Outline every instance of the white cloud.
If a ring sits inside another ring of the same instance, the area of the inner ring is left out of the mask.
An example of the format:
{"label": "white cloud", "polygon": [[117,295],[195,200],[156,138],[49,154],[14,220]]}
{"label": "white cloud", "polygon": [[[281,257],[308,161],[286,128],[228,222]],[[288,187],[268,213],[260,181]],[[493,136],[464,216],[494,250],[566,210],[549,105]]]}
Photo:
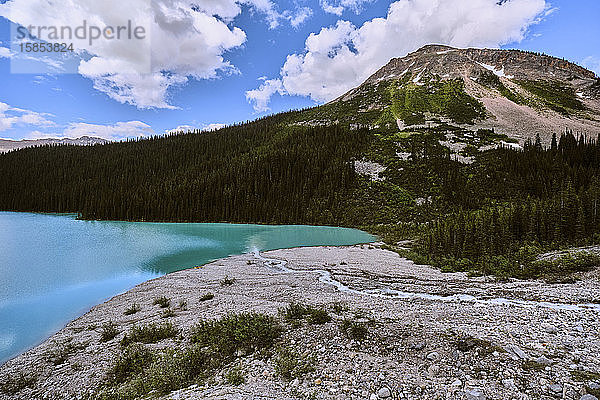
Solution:
{"label": "white cloud", "polygon": [[150,126],[140,121],[130,121],[126,122],[118,122],[111,125],[107,125],[83,123],[71,123],[61,133],[52,133],[37,131],[30,132],[28,139],[62,138],[79,138],[83,136],[96,137],[113,141],[122,140],[128,138],[138,138],[155,134]]}
{"label": "white cloud", "polygon": [[313,15],[312,9],[308,7],[302,7],[297,9],[295,13],[287,12],[284,13],[285,18],[288,19],[292,27],[297,28]]}
{"label": "white cloud", "polygon": [[249,102],[253,103],[254,110],[257,112],[264,112],[269,110],[268,103],[272,95],[276,93],[283,95],[287,93],[284,89],[281,80],[277,79],[273,79],[271,80],[266,80],[261,84],[259,88],[252,90],[246,92],[246,98]]}
{"label": "white cloud", "polygon": [[198,130],[201,131],[212,131],[220,129],[228,125],[221,123],[212,123],[203,126],[181,125],[174,129],[168,130],[165,133],[172,134],[170,133],[189,132]]}
{"label": "white cloud", "polygon": [[582,65],[586,68],[596,73],[596,75],[600,77],[600,57],[592,56],[588,56],[582,61]]}
{"label": "white cloud", "polygon": [[385,18],[375,18],[357,27],[346,21],[338,21],[335,26],[324,28],[317,34],[313,33],[306,40],[303,53],[289,55],[281,70],[279,78],[266,81],[257,89],[247,92],[246,96],[258,110],[267,110],[269,98],[275,93],[307,96],[321,102],[333,99],[359,84],[394,57],[400,57],[426,44],[432,43],[445,44],[458,47],[497,47],[504,44],[521,41],[525,35],[528,27],[540,21],[548,10],[545,0],[510,0],[499,5],[497,0],[400,0],[391,4]]}
{"label": "white cloud", "polygon": [[[77,72],[92,80],[96,89],[107,94],[112,99],[141,108],[173,108],[169,101],[169,88],[186,83],[190,79],[204,79],[217,78],[219,74],[235,72],[235,68],[225,59],[226,52],[239,47],[246,41],[246,33],[232,22],[242,11],[241,5],[246,5],[264,15],[271,28],[277,27],[282,19],[298,25],[307,17],[302,14],[279,13],[272,0],[201,0],[191,3],[186,0],[65,0],[59,1],[13,0],[0,5],[0,15],[24,26],[69,26],[74,28],[81,25],[84,20],[91,26],[125,26],[129,20],[146,28],[147,40],[116,40],[98,39],[91,46],[88,39],[71,39],[82,58]],[[53,40],[45,30],[40,38],[52,42],[61,40]]]}
{"label": "white cloud", "polygon": [[334,0],[330,1],[326,0],[320,0],[321,7],[325,12],[341,16],[345,10],[351,10],[358,14],[362,11],[363,5],[371,2],[373,0]]}
{"label": "white cloud", "polygon": [[11,129],[15,126],[25,126],[48,127],[56,124],[47,118],[52,114],[40,113],[34,111],[13,107],[0,101],[0,131],[5,131]]}
{"label": "white cloud", "polygon": [[12,56],[12,52],[8,48],[0,46],[0,58],[11,58]]}
{"label": "white cloud", "polygon": [[227,125],[223,123],[212,123],[207,125],[202,128],[203,131],[213,131],[218,130],[225,127]]}

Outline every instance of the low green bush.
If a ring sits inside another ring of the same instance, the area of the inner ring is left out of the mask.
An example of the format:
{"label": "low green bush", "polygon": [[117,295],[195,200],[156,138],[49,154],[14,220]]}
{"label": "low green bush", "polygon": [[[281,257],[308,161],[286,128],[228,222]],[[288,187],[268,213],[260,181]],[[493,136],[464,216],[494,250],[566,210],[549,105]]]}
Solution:
{"label": "low green bush", "polygon": [[275,370],[283,379],[289,381],[295,378],[300,378],[309,373],[315,371],[315,365],[316,361],[314,357],[302,357],[296,350],[289,347],[282,347],[277,350],[275,358],[274,357]]}
{"label": "low green bush", "polygon": [[107,342],[115,338],[120,332],[117,327],[115,323],[111,321],[107,322],[106,322],[102,325],[101,336],[101,342]]}
{"label": "low green bush", "polygon": [[22,390],[26,388],[32,388],[37,381],[37,377],[33,375],[20,372],[16,374],[7,375],[0,378],[0,392],[9,395],[14,395],[18,393]]}
{"label": "low green bush", "polygon": [[215,297],[213,293],[206,293],[200,297],[200,301],[202,302],[210,300],[214,298]]}
{"label": "low green bush", "polygon": [[155,357],[149,349],[140,344],[134,343],[124,348],[110,369],[107,374],[108,379],[111,384],[117,384],[122,383],[130,379],[134,376],[144,371],[155,359]]}
{"label": "low green bush", "polygon": [[[196,383],[203,382],[234,359],[238,350],[252,351],[270,349],[281,334],[281,329],[273,317],[254,313],[247,313],[226,316],[217,320],[203,321],[193,328],[190,338],[192,344],[184,349],[166,349],[154,354],[141,345],[133,342],[151,343],[166,337],[175,336],[176,330],[170,324],[150,325],[143,327],[135,327],[126,335],[121,352],[112,367],[108,372],[105,384],[98,392],[93,394],[89,399],[100,400],[135,400],[146,397],[149,393],[160,396]],[[224,375],[229,384],[243,384],[244,377],[240,369],[233,368]]]}
{"label": "low green bush", "polygon": [[279,312],[283,315],[285,319],[291,322],[296,326],[300,320],[307,319],[310,324],[323,324],[331,321],[331,317],[324,308],[318,308],[308,305],[297,303],[290,303],[287,307],[280,309]]}
{"label": "low green bush", "polygon": [[229,286],[233,285],[236,281],[236,279],[234,278],[230,278],[229,276],[225,276],[220,282],[220,285],[223,286]]}
{"label": "low green bush", "polygon": [[224,357],[231,357],[239,350],[246,352],[251,352],[267,348],[272,346],[276,339],[280,336],[282,329],[273,317],[267,315],[255,313],[243,313],[239,314],[231,314],[216,320],[206,320],[202,321],[193,327],[190,334],[190,339],[193,343],[209,347],[214,351]]}
{"label": "low green bush", "polygon": [[357,321],[349,319],[344,319],[341,324],[340,328],[348,338],[359,341],[363,340],[367,337],[368,333],[368,328],[366,323],[357,322]]}
{"label": "low green bush", "polygon": [[171,300],[165,296],[161,296],[154,299],[153,305],[158,305],[162,308],[168,308],[170,305]]}
{"label": "low green bush", "polygon": [[126,346],[132,343],[155,343],[165,339],[174,337],[178,334],[178,330],[169,321],[161,324],[152,323],[144,326],[133,326],[129,332],[125,335],[121,341],[121,346]]}
{"label": "low green bush", "polygon": [[135,303],[134,303],[124,311],[124,315],[132,315],[140,311],[141,311],[141,307],[139,304]]}
{"label": "low green bush", "polygon": [[240,367],[235,367],[228,370],[225,375],[225,380],[228,384],[236,386],[238,386],[244,383],[245,381],[245,377],[243,372]]}

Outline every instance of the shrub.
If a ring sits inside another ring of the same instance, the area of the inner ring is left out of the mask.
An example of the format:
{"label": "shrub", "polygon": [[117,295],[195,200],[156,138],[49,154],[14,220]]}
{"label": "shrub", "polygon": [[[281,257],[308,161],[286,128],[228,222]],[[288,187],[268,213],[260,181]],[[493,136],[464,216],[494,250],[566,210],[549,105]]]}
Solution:
{"label": "shrub", "polygon": [[155,359],[151,351],[142,345],[138,344],[133,344],[124,348],[112,367],[108,371],[107,376],[111,384],[117,384],[122,383],[130,379],[134,376],[144,371]]}
{"label": "shrub", "polygon": [[132,315],[142,310],[139,304],[135,303],[134,303],[124,311],[124,315]]}
{"label": "shrub", "polygon": [[161,315],[161,318],[170,318],[175,316],[175,312],[170,308],[164,309]]}
{"label": "shrub", "polygon": [[178,306],[179,310],[184,311],[188,310],[187,309],[187,301],[185,300],[180,300],[178,304]]}
{"label": "shrub", "polygon": [[165,296],[161,296],[154,299],[153,305],[158,305],[162,308],[166,308],[170,306],[170,299]]}
{"label": "shrub", "polygon": [[211,355],[205,351],[199,346],[192,346],[182,351],[169,349],[162,353],[153,364],[149,367],[147,372],[143,378],[145,387],[147,392],[155,390],[162,394],[166,394],[178,389],[189,386],[195,379],[204,375],[215,366],[217,365],[217,361],[213,359]]}
{"label": "shrub", "polygon": [[308,307],[302,304],[293,302],[286,307],[279,310],[280,314],[282,314],[286,320],[290,321],[303,319],[304,317],[308,315]]}
{"label": "shrub", "polygon": [[329,315],[325,309],[310,308],[309,311],[309,315],[308,319],[309,323],[314,324],[319,324],[319,325],[327,323],[331,321],[331,316]]}
{"label": "shrub", "polygon": [[102,325],[101,338],[101,342],[107,342],[115,338],[120,332],[115,324],[111,321],[107,322]]}
{"label": "shrub", "polygon": [[332,308],[334,313],[339,315],[343,313],[344,311],[348,311],[348,309],[349,309],[347,305],[341,302],[335,302],[332,304]]}
{"label": "shrub", "polygon": [[294,322],[293,323],[305,318],[312,324],[323,324],[331,321],[331,317],[324,308],[318,308],[314,307],[297,303],[291,303],[286,307],[279,310],[286,320]]}
{"label": "shrub", "polygon": [[225,375],[225,380],[228,384],[236,386],[238,386],[244,383],[245,381],[245,377],[242,370],[238,367],[234,367],[234,368],[229,369]]}
{"label": "shrub", "polygon": [[74,344],[71,339],[60,342],[55,342],[53,348],[46,353],[46,357],[48,361],[55,365],[59,365],[64,363],[68,359],[70,355],[83,348],[85,346],[82,344]]}
{"label": "shrub", "polygon": [[214,294],[210,293],[206,293],[200,297],[200,301],[202,302],[210,300],[214,298],[215,297]]}
{"label": "shrub", "polygon": [[312,357],[308,358],[304,358],[294,349],[287,347],[278,348],[274,361],[275,365],[275,371],[284,379],[289,381],[295,378],[299,378],[315,370],[315,359]]}
{"label": "shrub", "polygon": [[345,333],[348,338],[355,340],[361,340],[365,339],[368,333],[368,329],[365,323],[360,323],[353,320],[345,319],[341,325],[341,330]]}
{"label": "shrub", "polygon": [[138,342],[139,343],[155,343],[165,339],[175,337],[179,331],[170,322],[166,322],[159,325],[154,323],[143,326],[135,326],[125,335],[121,341],[121,346],[126,346],[132,343]]}
{"label": "shrub", "polygon": [[224,357],[228,357],[232,356],[239,350],[250,352],[270,347],[280,335],[282,330],[273,317],[262,314],[254,313],[243,313],[239,314],[230,314],[218,320],[206,320],[202,321],[192,328],[190,338],[192,342],[204,346],[208,346],[215,352]]}
{"label": "shrub", "polygon": [[[166,349],[155,355],[141,345],[133,344],[122,348],[122,352],[109,372],[105,386],[91,397],[95,400],[135,400],[146,397],[151,391],[157,395],[164,395],[208,378],[217,370],[222,368],[231,360],[238,349],[269,349],[282,331],[272,317],[260,314],[241,314],[227,316],[218,320],[202,322],[194,328],[192,338],[193,344],[184,350]],[[135,341],[144,342],[154,342],[157,336],[154,332],[159,330],[157,325],[134,329],[126,336],[127,342]],[[230,384],[242,384],[244,378],[240,369],[234,368],[224,376]],[[170,327],[169,331],[173,334],[174,328]]]}
{"label": "shrub", "polygon": [[236,281],[236,279],[234,278],[230,278],[229,276],[225,276],[220,282],[220,285],[223,286],[229,286],[233,285]]}
{"label": "shrub", "polygon": [[32,388],[35,384],[38,377],[31,375],[20,372],[14,375],[8,375],[0,378],[0,392],[10,395],[14,395],[18,393],[22,390],[26,388]]}

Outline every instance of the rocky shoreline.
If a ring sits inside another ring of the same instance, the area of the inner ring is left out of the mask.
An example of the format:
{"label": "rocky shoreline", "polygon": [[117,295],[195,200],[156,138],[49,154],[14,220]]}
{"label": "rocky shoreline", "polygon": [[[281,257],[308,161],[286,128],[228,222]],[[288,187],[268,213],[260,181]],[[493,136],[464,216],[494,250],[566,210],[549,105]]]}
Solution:
{"label": "rocky shoreline", "polygon": [[[427,266],[419,266],[373,244],[344,247],[313,247],[272,251],[260,255],[248,254],[215,261],[200,268],[177,272],[142,284],[98,306],[71,323],[43,344],[0,366],[0,399],[64,399],[95,398],[118,354],[122,337],[135,326],[168,321],[184,334],[200,320],[220,318],[231,313],[258,312],[282,319],[280,310],[294,302],[325,310],[330,318],[317,324],[302,320],[286,323],[278,346],[293,356],[295,365],[306,365],[302,372],[286,375],[274,355],[237,353],[234,361],[203,381],[161,397],[165,399],[276,399],[299,398],[336,399],[559,399],[593,400],[600,392],[600,318],[600,286],[598,270],[586,274],[576,283],[550,284],[539,281],[499,282],[491,278],[471,278],[462,273],[444,274]],[[146,346],[154,351],[183,346],[183,340],[176,336]],[[115,337],[102,342],[103,328],[109,320],[115,328]],[[169,301],[168,313],[155,302],[161,296]],[[234,384],[230,378],[232,369],[242,378]],[[420,294],[412,297],[393,297],[398,292]],[[495,301],[500,298],[518,301],[511,303]],[[140,311],[127,313],[135,304]]]}

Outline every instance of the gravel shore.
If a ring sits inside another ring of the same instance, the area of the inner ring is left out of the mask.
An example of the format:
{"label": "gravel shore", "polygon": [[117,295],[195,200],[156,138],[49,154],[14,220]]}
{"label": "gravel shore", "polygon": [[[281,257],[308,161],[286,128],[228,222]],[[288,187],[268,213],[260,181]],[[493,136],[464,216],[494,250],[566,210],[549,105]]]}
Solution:
{"label": "gravel shore", "polygon": [[[286,327],[280,342],[312,366],[300,376],[285,379],[275,367],[273,357],[256,354],[238,354],[234,364],[218,372],[208,381],[169,394],[163,399],[276,399],[299,398],[334,399],[560,399],[593,400],[600,392],[600,284],[597,271],[589,272],[574,284],[550,284],[539,281],[519,281],[499,282],[491,278],[471,278],[462,273],[444,274],[427,266],[419,266],[374,244],[345,247],[313,247],[271,251],[259,255],[249,254],[218,260],[200,268],[176,272],[142,284],[94,308],[39,346],[0,366],[0,399],[77,399],[93,392],[105,382],[107,372],[119,351],[119,341],[133,326],[168,320],[185,334],[200,320],[217,318],[232,313],[251,311],[278,316],[278,310],[294,302],[325,308],[332,318],[330,322],[314,325],[305,321]],[[101,342],[102,325],[111,320],[119,332],[115,339]],[[174,314],[165,319],[164,310],[152,303],[161,295],[170,299]],[[233,367],[243,375],[245,382],[237,386],[227,383],[226,374]],[[149,347],[155,350],[183,345],[181,339],[166,339]],[[123,313],[135,303],[141,310],[128,316]],[[360,328],[355,335],[348,334],[348,326]],[[212,293],[214,298],[202,301],[201,296]],[[229,286],[222,283],[226,276],[233,281]]]}

